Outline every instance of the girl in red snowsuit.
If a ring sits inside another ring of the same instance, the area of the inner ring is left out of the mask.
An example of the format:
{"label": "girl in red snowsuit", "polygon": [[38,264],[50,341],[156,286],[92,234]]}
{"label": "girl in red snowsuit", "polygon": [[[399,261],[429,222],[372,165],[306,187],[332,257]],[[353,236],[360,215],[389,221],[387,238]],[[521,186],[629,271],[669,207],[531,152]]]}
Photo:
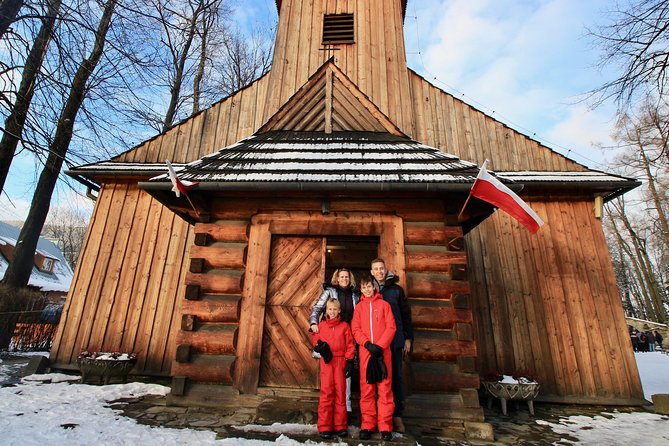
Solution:
{"label": "girl in red snowsuit", "polygon": [[331,356],[321,354],[320,365],[320,396],[318,410],[318,419],[317,426],[322,438],[329,439],[336,435],[343,438],[347,435],[348,421],[346,406],[346,369],[352,367],[355,350],[351,329],[348,323],[340,321],[340,303],[337,299],[329,298],[326,304],[326,318],[318,324],[318,333],[313,333],[313,345],[316,346],[320,340],[328,345]]}
{"label": "girl in red snowsuit", "polygon": [[[382,433],[382,439],[388,441],[392,436],[394,403],[392,389],[392,367],[390,346],[394,338],[396,326],[391,307],[374,288],[371,278],[367,277],[360,282],[362,294],[361,299],[355,310],[351,325],[355,340],[360,346],[359,350],[360,366],[360,405],[362,418],[360,438],[364,440],[369,439],[373,431],[377,429]],[[366,379],[368,365],[373,352],[382,353],[383,358],[387,371],[387,378],[375,384],[368,384]],[[375,396],[375,391],[378,395],[378,402]]]}

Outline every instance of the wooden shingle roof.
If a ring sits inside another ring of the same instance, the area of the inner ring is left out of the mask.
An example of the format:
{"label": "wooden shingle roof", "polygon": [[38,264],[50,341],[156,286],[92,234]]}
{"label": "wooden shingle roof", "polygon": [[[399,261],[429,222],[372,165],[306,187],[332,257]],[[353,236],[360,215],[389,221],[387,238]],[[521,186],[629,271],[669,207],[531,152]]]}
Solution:
{"label": "wooden shingle roof", "polygon": [[[472,183],[478,172],[477,165],[441,151],[414,141],[407,137],[383,132],[335,132],[328,134],[321,132],[274,131],[265,133],[259,133],[186,165],[177,173],[181,179],[200,182],[199,189],[206,188],[205,184],[218,184],[252,182],[283,183],[445,183]],[[167,174],[150,179],[154,183],[170,183]]]}

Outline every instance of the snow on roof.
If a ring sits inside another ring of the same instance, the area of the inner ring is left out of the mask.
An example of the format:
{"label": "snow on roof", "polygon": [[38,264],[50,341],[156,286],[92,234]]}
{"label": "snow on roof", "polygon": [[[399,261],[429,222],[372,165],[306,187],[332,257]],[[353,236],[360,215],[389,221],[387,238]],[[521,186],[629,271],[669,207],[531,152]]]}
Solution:
{"label": "snow on roof", "polygon": [[577,172],[543,171],[496,171],[496,174],[500,177],[523,183],[530,182],[611,182],[630,181],[631,179],[613,174],[592,170],[587,171]]}
{"label": "snow on roof", "polygon": [[[82,173],[93,172],[120,171],[147,172],[155,172],[166,171],[167,169],[166,163],[145,163],[125,162],[104,161],[95,163],[79,166],[72,170]],[[173,163],[174,166],[183,166],[183,164]]]}
{"label": "snow on roof", "polygon": [[[269,132],[254,135],[177,169],[180,179],[202,182],[351,182],[450,183],[473,182],[478,172],[477,165],[405,137],[379,132],[338,132],[327,134],[320,132]],[[151,181],[169,181],[168,175],[164,174],[151,179]]]}
{"label": "snow on roof", "polygon": [[[44,292],[54,291],[57,292],[68,292],[73,278],[73,272],[61,251],[54,243],[44,238],[40,237],[37,247],[36,252],[46,257],[56,260],[52,273],[41,271],[35,266],[33,267],[28,285],[40,288]],[[15,246],[20,233],[19,229],[4,222],[0,222],[0,239],[3,244],[8,244]],[[9,264],[8,260],[0,253],[0,277],[4,276],[4,274]]]}

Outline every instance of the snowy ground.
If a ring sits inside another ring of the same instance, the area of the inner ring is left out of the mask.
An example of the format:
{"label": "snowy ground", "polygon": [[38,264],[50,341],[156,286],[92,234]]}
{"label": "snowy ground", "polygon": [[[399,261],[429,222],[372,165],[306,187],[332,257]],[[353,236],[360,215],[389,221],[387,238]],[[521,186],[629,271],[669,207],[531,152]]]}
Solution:
{"label": "snowy ground", "polygon": [[[305,429],[316,432],[315,426],[277,425],[271,426],[274,432],[284,433],[275,442],[234,438],[217,440],[215,432],[145,426],[137,424],[134,419],[124,417],[116,410],[107,407],[107,402],[125,398],[151,394],[165,395],[170,389],[160,385],[136,383],[95,386],[68,382],[79,378],[61,374],[33,375],[22,380],[18,385],[0,388],[0,418],[2,422],[0,445],[40,445],[49,444],[90,445],[94,444],[160,446],[180,444],[266,446],[272,445],[289,446],[303,444],[290,438],[291,434],[304,433]],[[559,423],[550,423],[540,419],[535,422],[548,426],[557,434],[579,439],[578,444],[563,438],[559,445],[618,445],[641,444],[645,446],[669,444],[669,417],[647,412],[621,413],[613,411],[595,416],[576,416],[560,419]],[[637,353],[636,357],[647,400],[655,393],[669,393],[669,356],[658,353]],[[10,374],[14,365],[0,362],[0,382]],[[312,441],[309,446],[317,446]]]}

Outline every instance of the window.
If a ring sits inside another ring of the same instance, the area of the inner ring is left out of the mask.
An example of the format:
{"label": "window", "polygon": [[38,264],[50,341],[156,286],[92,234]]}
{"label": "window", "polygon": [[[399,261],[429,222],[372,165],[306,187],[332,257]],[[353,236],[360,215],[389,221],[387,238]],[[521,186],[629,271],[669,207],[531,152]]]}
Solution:
{"label": "window", "polygon": [[45,258],[43,262],[41,270],[45,272],[53,272],[54,264],[54,260],[49,258]]}
{"label": "window", "polygon": [[354,37],[354,19],[353,14],[324,14],[323,33],[323,45],[346,44],[351,44],[355,42]]}

